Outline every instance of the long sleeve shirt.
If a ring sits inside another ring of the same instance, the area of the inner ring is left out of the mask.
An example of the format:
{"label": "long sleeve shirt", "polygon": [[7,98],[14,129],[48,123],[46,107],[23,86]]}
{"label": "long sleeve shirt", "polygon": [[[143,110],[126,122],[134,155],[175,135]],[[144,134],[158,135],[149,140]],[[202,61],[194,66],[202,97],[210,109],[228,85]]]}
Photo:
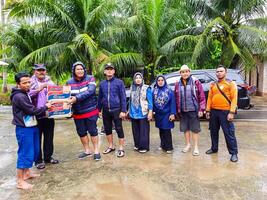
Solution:
{"label": "long sleeve shirt", "polygon": [[[129,113],[131,118],[136,119],[142,119],[147,118],[147,114],[144,115],[142,111],[142,108],[141,103],[138,108],[137,108],[130,103]],[[146,93],[146,98],[148,106],[147,107],[147,111],[152,111],[153,109],[153,103],[152,92],[151,88],[147,88]]]}
{"label": "long sleeve shirt", "polygon": [[228,110],[232,113],[235,113],[235,111],[237,107],[237,98],[238,94],[237,87],[236,83],[233,81],[229,81],[224,79],[224,80],[219,81],[218,84],[221,90],[227,97],[231,102],[231,104],[229,104],[229,102],[227,100],[221,93],[217,87],[216,83],[213,83],[211,84],[208,96],[206,111],[210,111],[212,109],[224,110]]}

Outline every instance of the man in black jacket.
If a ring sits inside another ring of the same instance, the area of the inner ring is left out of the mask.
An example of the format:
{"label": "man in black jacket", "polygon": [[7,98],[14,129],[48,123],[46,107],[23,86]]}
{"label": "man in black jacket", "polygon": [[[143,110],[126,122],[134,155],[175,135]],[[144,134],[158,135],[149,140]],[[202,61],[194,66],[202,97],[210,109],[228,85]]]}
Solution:
{"label": "man in black jacket", "polygon": [[44,107],[36,108],[32,103],[30,98],[27,93],[30,88],[30,84],[31,84],[29,75],[24,73],[19,73],[15,75],[15,80],[17,84],[17,87],[12,89],[11,98],[12,103],[13,119],[12,123],[16,126],[16,136],[18,144],[17,174],[17,188],[22,189],[30,189],[34,186],[25,181],[25,180],[39,176],[38,174],[30,173],[30,169],[37,158],[40,150],[39,143],[39,129],[38,131],[35,115],[39,115],[45,113],[46,109],[51,107],[51,103],[47,103]]}

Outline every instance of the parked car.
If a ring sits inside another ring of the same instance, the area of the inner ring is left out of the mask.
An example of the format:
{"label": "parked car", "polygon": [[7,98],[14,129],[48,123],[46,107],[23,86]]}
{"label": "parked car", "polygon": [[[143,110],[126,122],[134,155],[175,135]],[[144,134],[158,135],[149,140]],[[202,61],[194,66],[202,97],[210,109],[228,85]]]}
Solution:
{"label": "parked car", "polygon": [[[240,73],[240,70],[228,69],[227,74],[227,79],[229,79],[236,82],[238,89],[238,108],[241,109],[247,109],[251,108],[249,93],[249,89],[251,88],[242,77]],[[205,93],[206,99],[207,99],[210,86],[211,83],[217,80],[216,75],[216,70],[214,69],[207,69],[203,70],[193,70],[192,69],[191,74],[195,77],[202,83],[203,89]],[[169,86],[174,90],[175,84],[180,78],[180,73],[178,72],[175,72],[164,75]],[[128,102],[130,95],[130,89],[126,89],[127,102]],[[152,89],[153,88],[155,83],[154,81],[151,85]]]}

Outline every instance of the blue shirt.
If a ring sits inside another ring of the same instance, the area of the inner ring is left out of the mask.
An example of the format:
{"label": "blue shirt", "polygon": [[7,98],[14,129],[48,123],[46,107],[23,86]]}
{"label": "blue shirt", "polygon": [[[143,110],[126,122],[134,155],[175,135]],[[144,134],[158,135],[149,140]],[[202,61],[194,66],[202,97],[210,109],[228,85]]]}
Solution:
{"label": "blue shirt", "polygon": [[[145,115],[143,115],[141,106],[140,104],[138,108],[137,108],[131,104],[130,105],[130,109],[129,113],[131,118],[136,119],[142,119],[147,118],[147,114]],[[146,96],[148,103],[148,110],[151,110],[152,112],[153,108],[152,92],[151,88],[147,88],[146,92]]]}

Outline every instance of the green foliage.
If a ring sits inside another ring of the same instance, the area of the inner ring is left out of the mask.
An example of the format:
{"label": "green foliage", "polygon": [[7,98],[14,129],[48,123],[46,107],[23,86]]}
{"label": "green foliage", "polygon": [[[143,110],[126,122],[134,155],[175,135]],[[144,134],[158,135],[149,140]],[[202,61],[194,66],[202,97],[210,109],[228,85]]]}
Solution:
{"label": "green foliage", "polygon": [[[10,84],[15,85],[16,83],[14,78],[15,74],[13,71],[8,71],[7,76],[7,84]],[[2,76],[0,79],[0,85],[2,85],[3,81]]]}
{"label": "green foliage", "polygon": [[[210,56],[214,50],[214,41],[219,41],[221,44],[221,56],[220,63],[225,64],[228,68],[233,62],[234,58],[238,58],[240,63],[244,66],[247,71],[256,66],[255,61],[253,58],[253,54],[263,54],[267,46],[267,31],[266,33],[267,17],[262,17],[265,13],[264,9],[266,6],[266,1],[262,0],[242,0],[230,1],[214,0],[209,2],[200,0],[189,0],[188,5],[190,9],[194,11],[196,16],[204,28],[202,32],[196,35],[187,31],[187,35],[195,35],[195,37],[199,37],[198,43],[194,46],[194,50],[192,56],[192,62],[196,65],[205,65],[206,60],[215,57]],[[258,18],[254,18],[257,16],[261,16]],[[186,34],[186,30],[182,33]],[[211,60],[210,63],[215,62]]]}
{"label": "green foliage", "polygon": [[259,54],[266,55],[267,39],[266,27],[267,21],[263,14],[266,0],[239,0],[231,1],[215,0],[211,1],[195,0],[88,0],[84,1],[78,0],[24,0],[20,1],[9,1],[8,5],[11,10],[9,17],[17,21],[7,26],[6,31],[1,31],[0,36],[5,48],[0,50],[0,55],[7,54],[7,61],[11,63],[10,68],[15,72],[22,70],[31,71],[32,63],[47,63],[49,74],[56,79],[58,83],[63,84],[70,76],[72,62],[79,60],[84,62],[89,72],[94,74],[98,80],[103,79],[103,65],[109,61],[115,63],[117,75],[121,77],[131,77],[135,71],[143,71],[146,82],[149,83],[157,75],[179,70],[181,64],[188,64],[192,69],[213,68],[220,63],[230,66],[238,59],[248,70],[256,66],[252,54]]}
{"label": "green foliage", "polygon": [[130,77],[125,77],[121,79],[124,81],[125,87],[130,87],[133,81],[134,80]]}
{"label": "green foliage", "polygon": [[2,93],[0,89],[0,105],[11,105],[10,97],[10,93]]}

